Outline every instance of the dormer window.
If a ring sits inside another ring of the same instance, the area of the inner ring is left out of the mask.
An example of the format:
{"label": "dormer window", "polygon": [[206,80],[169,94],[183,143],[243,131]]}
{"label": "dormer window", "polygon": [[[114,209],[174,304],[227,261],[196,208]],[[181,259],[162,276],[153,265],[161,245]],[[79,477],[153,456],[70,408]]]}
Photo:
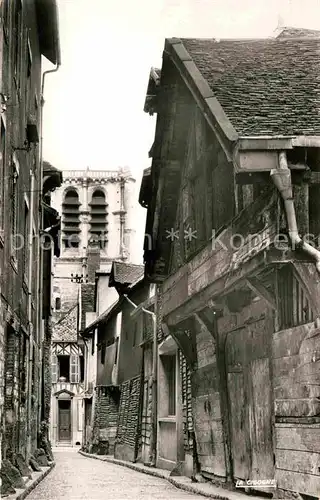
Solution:
{"label": "dormer window", "polygon": [[65,193],[64,200],[62,205],[63,223],[63,234],[62,239],[64,248],[79,248],[80,238],[79,232],[81,232],[80,225],[79,208],[80,204],[78,194],[75,189],[70,189]]}
{"label": "dormer window", "polygon": [[90,240],[93,244],[93,242],[99,243],[100,248],[105,248],[107,241],[107,206],[105,194],[101,189],[98,189],[93,192],[92,199],[90,204],[90,213],[91,217],[90,222]]}

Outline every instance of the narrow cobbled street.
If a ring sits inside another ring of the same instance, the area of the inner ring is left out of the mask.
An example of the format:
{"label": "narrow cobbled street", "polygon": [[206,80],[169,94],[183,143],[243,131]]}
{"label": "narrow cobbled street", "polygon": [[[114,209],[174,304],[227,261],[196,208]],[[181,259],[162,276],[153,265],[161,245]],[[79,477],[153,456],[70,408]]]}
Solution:
{"label": "narrow cobbled street", "polygon": [[162,499],[178,500],[195,498],[200,499],[204,497],[179,490],[164,480],[128,469],[121,466],[84,457],[75,451],[64,449],[54,452],[56,465],[52,472],[28,495],[27,500],[99,500],[151,499],[155,500]]}

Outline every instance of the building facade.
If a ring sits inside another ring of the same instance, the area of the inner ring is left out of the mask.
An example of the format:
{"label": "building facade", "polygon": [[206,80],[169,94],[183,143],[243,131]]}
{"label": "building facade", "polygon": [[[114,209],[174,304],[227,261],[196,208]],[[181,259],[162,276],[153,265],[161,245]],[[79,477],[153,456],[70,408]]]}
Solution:
{"label": "building facade", "polygon": [[[98,450],[110,453],[119,458],[133,460],[137,457],[140,435],[140,399],[142,368],[141,332],[136,326],[130,315],[136,303],[140,304],[148,293],[148,287],[143,286],[143,266],[114,261],[112,265],[109,284],[110,292],[115,288],[117,298],[111,306],[105,310],[86,326],[82,333],[86,345],[90,343],[92,350],[87,349],[87,355],[95,364],[95,377],[93,381],[92,393],[93,397],[90,406],[91,414],[87,413],[87,419],[86,426],[91,428],[85,430],[86,438],[84,442],[85,448],[91,451]],[[96,303],[99,303],[99,277],[97,290]]]}
{"label": "building facade", "polygon": [[81,445],[82,440],[84,382],[84,364],[83,347],[78,342],[79,305],[77,303],[61,320],[54,324],[53,328],[51,352],[52,362],[52,381],[51,404],[50,433],[50,440],[53,446],[76,446]]}
{"label": "building facade", "polygon": [[[146,234],[152,234],[152,249],[145,247],[146,277],[159,285],[161,298],[157,322],[165,341],[158,352],[173,352],[175,341],[185,359],[187,389],[184,409],[187,417],[180,457],[185,467],[190,455],[196,468],[204,478],[233,485],[240,480],[254,490],[254,482],[269,479],[272,484],[262,490],[278,498],[318,498],[320,489],[319,406],[319,271],[318,164],[320,143],[317,98],[320,88],[308,69],[316,63],[320,40],[319,33],[284,28],[276,38],[265,40],[220,40],[170,39],[166,41],[161,74],[152,72],[152,95],[148,96],[147,111],[158,112],[155,139],[152,149],[152,166],[143,179],[140,202],[148,208]],[[158,425],[158,457],[169,455],[170,450],[161,450],[161,421]],[[172,442],[179,442],[179,428],[165,421],[163,427],[172,426]],[[171,467],[179,456],[171,454]],[[308,114],[300,111],[308,104]],[[290,99],[284,90],[290,88]]]}
{"label": "building facade", "polygon": [[[1,83],[0,104],[1,144],[0,175],[0,401],[2,477],[3,481],[2,493],[13,486],[6,474],[9,464],[17,465],[17,457],[28,464],[30,456],[39,446],[40,422],[45,419],[43,370],[45,359],[43,349],[44,327],[43,298],[50,300],[50,295],[44,287],[41,295],[45,262],[43,248],[40,242],[42,232],[58,221],[56,211],[51,211],[44,199],[46,190],[41,152],[41,123],[44,81],[41,77],[41,56],[45,57],[58,67],[60,63],[60,56],[56,2],[52,1],[44,3],[36,0],[27,2],[3,0],[0,5],[1,12],[0,35],[0,75]],[[54,174],[53,186],[59,184],[59,175]]]}
{"label": "building facade", "polygon": [[[53,195],[53,204],[61,213],[60,258],[55,260],[53,284],[53,323],[54,337],[52,352],[52,372],[53,376],[52,387],[52,408],[50,430],[53,443],[82,444],[82,412],[88,412],[85,406],[91,403],[88,393],[88,384],[83,386],[84,376],[80,377],[84,372],[77,368],[76,383],[68,377],[68,382],[60,380],[59,363],[61,356],[83,360],[82,353],[86,347],[78,333],[85,329],[87,313],[92,315],[93,311],[102,312],[110,305],[117,296],[116,291],[108,287],[112,261],[115,257],[124,261],[141,258],[135,237],[135,181],[129,172],[123,169],[112,171],[65,171],[63,184]],[[77,320],[73,325],[73,339],[64,345],[60,335],[68,337],[70,318],[77,314]],[[67,434],[60,430],[64,426],[68,419],[69,430]],[[74,402],[65,403],[66,397]],[[69,408],[60,409],[61,404]],[[99,301],[95,303],[95,297],[99,297]],[[91,368],[83,366],[82,370]]]}

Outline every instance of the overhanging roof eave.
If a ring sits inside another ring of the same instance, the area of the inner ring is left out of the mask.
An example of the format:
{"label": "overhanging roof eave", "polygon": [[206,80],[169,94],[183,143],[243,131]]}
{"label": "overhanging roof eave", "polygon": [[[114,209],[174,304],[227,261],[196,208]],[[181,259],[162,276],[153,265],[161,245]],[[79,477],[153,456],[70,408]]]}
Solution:
{"label": "overhanging roof eave", "polygon": [[231,161],[233,145],[237,142],[239,137],[238,133],[229,119],[218,100],[211,89],[207,81],[200,72],[194,61],[181,40],[177,38],[174,38],[165,40],[165,52],[170,58],[194,97],[206,119],[209,124],[214,131],[225,152]]}

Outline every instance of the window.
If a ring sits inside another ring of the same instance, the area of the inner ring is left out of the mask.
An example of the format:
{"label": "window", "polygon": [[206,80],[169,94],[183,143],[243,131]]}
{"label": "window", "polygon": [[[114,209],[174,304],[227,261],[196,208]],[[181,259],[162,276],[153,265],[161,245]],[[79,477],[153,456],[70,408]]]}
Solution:
{"label": "window", "polygon": [[96,330],[94,330],[92,339],[91,340],[91,354],[94,355],[95,351],[95,341],[96,335],[95,337]]}
{"label": "window", "polygon": [[104,344],[103,342],[101,345],[101,364],[104,364],[105,362],[106,346],[105,342]]}
{"label": "window", "polygon": [[100,189],[94,191],[90,205],[89,203],[91,215],[90,226],[90,242],[99,242],[100,248],[105,248],[107,241],[107,228],[106,230],[107,222],[107,205],[104,192]]}
{"label": "window", "polygon": [[24,278],[27,282],[29,275],[29,211],[27,203],[25,203],[24,212],[24,225],[23,246],[23,252],[24,272]]}
{"label": "window", "polygon": [[176,415],[176,355],[162,355],[162,362],[163,370],[165,381],[167,397],[167,415],[172,416]]}
{"label": "window", "polygon": [[58,311],[61,309],[61,299],[60,297],[56,297],[55,302],[55,310]]}
{"label": "window", "polygon": [[79,358],[80,372],[80,382],[84,382],[84,366],[85,368],[84,361],[84,357],[82,354]]}
{"label": "window", "polygon": [[282,330],[314,321],[315,316],[310,298],[304,286],[296,276],[291,265],[287,265],[278,271],[278,283],[279,299],[280,308],[279,306],[280,328]]}
{"label": "window", "polygon": [[79,233],[81,232],[80,227],[79,208],[80,204],[78,194],[75,189],[69,189],[65,194],[64,200],[62,205],[63,223],[63,244],[65,248],[79,248],[80,238]]}
{"label": "window", "polygon": [[64,381],[69,382],[70,368],[70,356],[66,355],[59,355],[58,357],[57,355],[58,367],[58,379],[65,378],[66,380]]}
{"label": "window", "polygon": [[116,344],[115,347],[115,359],[114,364],[117,364],[118,357],[119,341],[119,337],[117,337],[115,343]]}
{"label": "window", "polygon": [[70,382],[73,383],[78,383],[79,381],[79,356],[74,354],[71,355],[70,375]]}
{"label": "window", "polygon": [[51,361],[51,369],[52,383],[56,383],[57,381],[57,356],[53,353],[52,352]]}
{"label": "window", "polygon": [[11,213],[11,227],[12,243],[12,247],[11,252],[13,257],[16,258],[17,249],[20,242],[18,240],[17,236],[18,230],[17,232],[18,224],[18,192],[17,188],[18,178],[19,172],[18,163],[15,158],[13,162],[13,168],[11,173],[11,177],[10,181],[11,185],[10,193]]}

